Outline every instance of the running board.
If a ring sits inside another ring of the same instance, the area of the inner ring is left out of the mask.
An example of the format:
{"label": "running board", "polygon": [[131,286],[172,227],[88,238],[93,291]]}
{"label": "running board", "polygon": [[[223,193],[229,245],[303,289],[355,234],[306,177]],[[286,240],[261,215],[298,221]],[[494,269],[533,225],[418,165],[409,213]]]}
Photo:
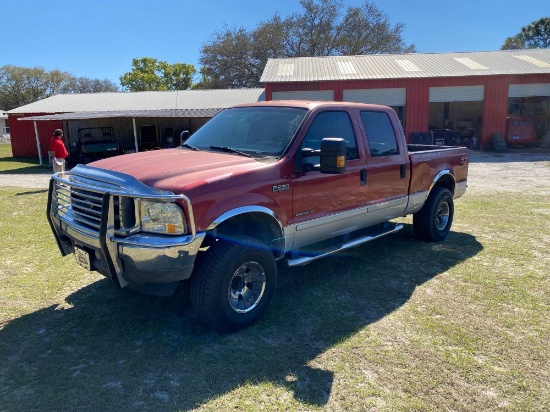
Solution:
{"label": "running board", "polygon": [[377,239],[384,236],[395,233],[404,228],[403,224],[398,224],[382,232],[375,234],[361,237],[345,243],[333,249],[326,250],[320,251],[319,255],[311,256],[303,256],[295,258],[288,259],[287,262],[289,267],[293,267],[305,265],[313,261],[327,256],[347,249],[355,247],[360,245]]}

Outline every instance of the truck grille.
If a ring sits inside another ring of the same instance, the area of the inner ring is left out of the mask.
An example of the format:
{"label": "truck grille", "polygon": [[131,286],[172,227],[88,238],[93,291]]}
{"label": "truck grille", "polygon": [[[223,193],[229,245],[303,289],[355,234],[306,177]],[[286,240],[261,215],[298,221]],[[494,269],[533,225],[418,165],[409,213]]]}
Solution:
{"label": "truck grille", "polygon": [[[72,222],[95,233],[99,233],[101,222],[103,197],[105,192],[95,188],[85,189],[69,185],[65,183],[55,182],[52,197],[53,206],[59,217]],[[122,196],[112,196],[111,200],[114,206],[114,227],[117,234],[124,235],[136,229],[136,221],[135,202],[133,198]]]}

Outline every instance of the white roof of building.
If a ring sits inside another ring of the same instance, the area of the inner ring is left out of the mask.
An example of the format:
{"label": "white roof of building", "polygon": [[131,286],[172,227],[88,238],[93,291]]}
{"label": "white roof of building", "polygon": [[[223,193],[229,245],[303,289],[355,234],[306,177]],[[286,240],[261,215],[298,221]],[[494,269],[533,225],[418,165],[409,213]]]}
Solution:
{"label": "white roof of building", "polygon": [[198,90],[172,91],[157,91],[126,93],[115,93],[65,94],[57,95],[8,111],[9,114],[39,113],[107,112],[150,111],[183,110],[209,110],[226,108],[237,104],[250,103],[265,100],[263,88],[248,89]]}
{"label": "white roof of building", "polygon": [[260,80],[265,83],[296,82],[338,80],[357,80],[413,78],[453,77],[488,75],[550,74],[550,50],[546,49],[493,51],[485,52],[382,54],[372,55],[288,58],[282,59],[269,59]]}

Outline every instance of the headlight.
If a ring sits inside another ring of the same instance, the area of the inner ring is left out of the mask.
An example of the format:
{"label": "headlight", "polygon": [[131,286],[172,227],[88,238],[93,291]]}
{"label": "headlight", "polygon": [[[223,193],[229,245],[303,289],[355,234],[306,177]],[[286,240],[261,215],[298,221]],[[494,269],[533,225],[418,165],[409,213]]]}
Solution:
{"label": "headlight", "polygon": [[177,235],[186,233],[186,221],[182,210],[176,203],[163,203],[147,201],[142,200],[140,208],[141,213],[141,229],[146,232],[169,234],[177,234]]}

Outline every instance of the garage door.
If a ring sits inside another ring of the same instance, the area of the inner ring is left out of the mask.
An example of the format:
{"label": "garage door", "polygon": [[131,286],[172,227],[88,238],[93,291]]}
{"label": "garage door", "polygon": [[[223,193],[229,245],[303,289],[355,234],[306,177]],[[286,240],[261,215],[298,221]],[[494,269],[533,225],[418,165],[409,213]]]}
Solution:
{"label": "garage door", "polygon": [[513,84],[509,85],[509,91],[508,96],[514,98],[520,97],[541,96],[550,96],[550,83],[542,84]]}
{"label": "garage door", "polygon": [[429,92],[429,102],[449,102],[484,101],[484,85],[479,86],[465,86],[443,87],[430,87]]}
{"label": "garage door", "polygon": [[298,91],[276,92],[272,92],[272,100],[303,100],[326,101],[334,101],[334,90],[322,90],[320,91]]}
{"label": "garage door", "polygon": [[343,100],[350,102],[367,103],[391,106],[405,106],[406,96],[406,88],[380,88],[378,89],[366,89],[344,90],[343,93]]}

